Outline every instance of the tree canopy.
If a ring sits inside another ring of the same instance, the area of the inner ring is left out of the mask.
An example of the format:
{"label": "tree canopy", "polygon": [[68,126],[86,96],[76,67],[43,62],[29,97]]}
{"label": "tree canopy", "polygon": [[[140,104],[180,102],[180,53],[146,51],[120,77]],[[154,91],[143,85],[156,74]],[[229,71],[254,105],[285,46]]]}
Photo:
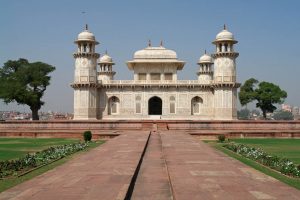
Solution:
{"label": "tree canopy", "polygon": [[32,112],[32,120],[39,120],[38,111],[44,103],[41,99],[47,86],[50,84],[50,80],[51,78],[48,74],[54,71],[55,67],[45,63],[41,62],[35,62],[31,63],[25,59],[21,58],[18,60],[10,60],[6,62],[2,68],[0,68],[0,97],[5,103],[16,102],[19,104],[25,104],[29,106]]}
{"label": "tree canopy", "polygon": [[242,106],[246,105],[255,99],[255,95],[254,84],[256,84],[259,82],[256,79],[252,78],[247,80],[246,80],[244,84],[241,86],[239,94],[239,99]]}
{"label": "tree canopy", "polygon": [[294,117],[292,113],[288,111],[281,110],[277,112],[276,112],[273,117],[275,120],[294,120]]}
{"label": "tree canopy", "polygon": [[256,79],[252,78],[248,80],[241,86],[241,88],[239,94],[239,99],[242,106],[246,105],[252,101],[256,101],[256,107],[260,108],[262,110],[263,116],[265,119],[267,111],[272,113],[275,109],[276,111],[276,106],[273,105],[275,104],[279,104],[283,103],[285,98],[287,97],[287,93],[283,90],[281,90],[279,86],[272,83],[267,82],[263,82],[265,81],[259,83]]}
{"label": "tree canopy", "polygon": [[242,109],[237,112],[238,119],[245,120],[251,119],[250,118],[250,111],[246,108],[244,109]]}

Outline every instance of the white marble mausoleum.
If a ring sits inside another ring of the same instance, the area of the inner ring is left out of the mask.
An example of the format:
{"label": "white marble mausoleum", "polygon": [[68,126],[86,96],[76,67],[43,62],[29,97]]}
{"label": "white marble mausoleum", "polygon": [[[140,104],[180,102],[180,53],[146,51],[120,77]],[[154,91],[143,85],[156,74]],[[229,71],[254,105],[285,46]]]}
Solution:
{"label": "white marble mausoleum", "polygon": [[115,119],[125,119],[123,120],[135,119],[196,120],[231,120],[237,118],[237,88],[241,85],[236,80],[236,59],[239,54],[234,50],[234,46],[237,42],[234,38],[233,34],[227,30],[225,25],[223,30],[217,34],[216,39],[212,42],[216,47],[215,52],[210,55],[206,53],[198,59],[199,70],[195,72],[198,76],[198,80],[177,80],[177,72],[183,69],[185,62],[179,59],[175,51],[165,48],[162,43],[157,47],[152,46],[150,42],[147,47],[134,53],[133,59],[127,62],[127,66],[133,73],[133,80],[114,80],[115,71],[113,71],[113,65],[115,64],[110,56],[106,54],[101,57],[95,50],[95,46],[99,44],[96,40],[94,34],[90,32],[87,26],[85,30],[79,34],[75,42],[78,47],[77,51],[74,55],[75,61],[75,74],[74,81],[71,85],[74,90],[74,120]]}

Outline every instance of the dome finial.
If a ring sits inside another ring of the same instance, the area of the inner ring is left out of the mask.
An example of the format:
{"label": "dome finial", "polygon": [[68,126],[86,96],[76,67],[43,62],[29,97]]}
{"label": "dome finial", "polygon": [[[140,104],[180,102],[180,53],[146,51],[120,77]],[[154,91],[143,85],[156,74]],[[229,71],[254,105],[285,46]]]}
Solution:
{"label": "dome finial", "polygon": [[160,41],[160,45],[162,48],[163,44],[163,40]]}
{"label": "dome finial", "polygon": [[148,46],[151,47],[151,40],[148,41]]}
{"label": "dome finial", "polygon": [[205,48],[205,55],[207,53]]}
{"label": "dome finial", "polygon": [[105,55],[108,55],[107,48],[105,51]]}
{"label": "dome finial", "polygon": [[226,25],[225,23],[223,29],[226,30],[227,30]]}
{"label": "dome finial", "polygon": [[88,30],[88,24],[85,25],[85,30]]}

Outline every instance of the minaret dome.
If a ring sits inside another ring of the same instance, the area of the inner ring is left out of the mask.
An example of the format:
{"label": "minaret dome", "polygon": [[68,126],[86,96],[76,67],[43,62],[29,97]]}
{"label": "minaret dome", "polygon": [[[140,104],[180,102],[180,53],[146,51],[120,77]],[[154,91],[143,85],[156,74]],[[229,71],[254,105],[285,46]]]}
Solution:
{"label": "minaret dome", "polygon": [[204,54],[199,59],[197,64],[199,65],[199,71],[197,72],[198,78],[199,81],[203,84],[207,84],[211,82],[213,77],[213,69],[212,64],[213,66],[213,60],[211,56],[206,53],[206,50]]}
{"label": "minaret dome", "polygon": [[104,81],[109,80],[113,80],[116,72],[113,71],[113,67],[112,66],[116,63],[114,63],[112,58],[108,55],[107,50],[104,55],[100,58],[98,63],[99,67],[98,76],[98,80]]}
{"label": "minaret dome", "polygon": [[202,63],[213,63],[213,61],[212,57],[205,52],[205,54],[200,57],[198,62],[199,64]]}
{"label": "minaret dome", "polygon": [[89,31],[87,25],[86,26],[85,30],[78,34],[77,40],[75,40],[75,43],[84,42],[91,42],[97,44],[99,44],[99,42],[97,42],[93,33]]}
{"label": "minaret dome", "polygon": [[236,43],[238,42],[234,39],[234,35],[226,29],[226,27],[224,24],[224,29],[216,35],[216,39],[215,39],[214,43],[225,41],[230,41],[235,44]]}
{"label": "minaret dome", "polygon": [[110,64],[114,65],[112,58],[106,53],[106,54],[102,56],[99,60],[99,65],[100,63],[103,64]]}

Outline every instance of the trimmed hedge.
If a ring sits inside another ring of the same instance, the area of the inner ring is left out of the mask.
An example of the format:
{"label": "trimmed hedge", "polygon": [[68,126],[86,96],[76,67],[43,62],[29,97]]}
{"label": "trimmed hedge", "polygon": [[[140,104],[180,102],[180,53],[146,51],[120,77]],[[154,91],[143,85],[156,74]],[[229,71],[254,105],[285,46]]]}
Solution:
{"label": "trimmed hedge", "polygon": [[92,137],[92,132],[90,131],[86,131],[83,133],[84,141],[87,142],[91,141]]}
{"label": "trimmed hedge", "polygon": [[218,136],[218,141],[220,142],[224,142],[226,138],[227,137],[223,134],[219,135]]}
{"label": "trimmed hedge", "polygon": [[233,143],[235,142],[232,142],[225,144],[222,146],[245,157],[255,161],[261,164],[269,167],[286,175],[294,177],[300,177],[300,165],[298,166],[288,159],[284,158],[281,158],[277,156],[273,156],[268,154],[261,149],[247,146],[248,145]]}

